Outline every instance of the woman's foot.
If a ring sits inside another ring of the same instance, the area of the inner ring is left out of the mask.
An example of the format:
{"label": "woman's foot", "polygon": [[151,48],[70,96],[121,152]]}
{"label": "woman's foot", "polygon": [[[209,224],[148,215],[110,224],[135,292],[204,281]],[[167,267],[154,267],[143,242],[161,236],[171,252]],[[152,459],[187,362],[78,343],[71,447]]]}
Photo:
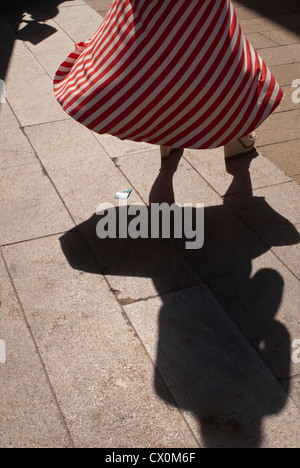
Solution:
{"label": "woman's foot", "polygon": [[167,146],[162,146],[161,144],[160,148],[161,154],[161,158],[164,159],[168,158],[169,157],[171,153],[175,148]]}
{"label": "woman's foot", "polygon": [[253,149],[255,147],[256,139],[256,133],[252,133],[247,136],[232,142],[226,145],[225,145],[224,149],[225,153],[225,159],[229,159],[249,154]]}

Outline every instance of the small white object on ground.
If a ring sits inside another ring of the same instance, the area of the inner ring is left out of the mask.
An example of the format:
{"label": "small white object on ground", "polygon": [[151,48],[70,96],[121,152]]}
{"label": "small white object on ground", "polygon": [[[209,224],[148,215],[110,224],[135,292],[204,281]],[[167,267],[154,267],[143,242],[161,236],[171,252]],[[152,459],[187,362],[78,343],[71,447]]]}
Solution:
{"label": "small white object on ground", "polygon": [[127,189],[129,190],[121,191],[117,192],[117,194],[115,196],[116,199],[128,199],[128,198],[130,195],[132,191],[132,189]]}
{"label": "small white object on ground", "polygon": [[5,341],[1,340],[0,341],[0,364],[6,364],[6,346]]}
{"label": "small white object on ground", "polygon": [[2,80],[0,80],[0,103],[2,104],[6,103],[6,91],[5,82]]}

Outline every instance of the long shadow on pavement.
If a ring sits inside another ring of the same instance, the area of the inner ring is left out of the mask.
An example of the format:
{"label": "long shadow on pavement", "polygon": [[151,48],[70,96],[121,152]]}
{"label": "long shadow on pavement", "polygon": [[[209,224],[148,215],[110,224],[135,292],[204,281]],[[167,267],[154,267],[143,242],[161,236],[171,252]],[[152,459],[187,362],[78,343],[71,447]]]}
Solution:
{"label": "long shadow on pavement", "polygon": [[[147,307],[143,307],[144,302],[132,304],[136,311],[131,318],[142,340],[155,340],[154,336],[149,337],[149,331],[159,326],[157,343],[155,385],[158,395],[172,405],[176,405],[188,415],[193,414],[197,421],[203,444],[207,447],[260,447],[262,439],[262,421],[265,416],[279,413],[286,404],[287,393],[283,392],[275,377],[288,378],[290,369],[290,337],[287,329],[275,318],[281,302],[285,285],[281,274],[266,264],[252,277],[252,262],[271,249],[255,235],[232,210],[228,205],[226,199],[223,205],[205,208],[205,241],[203,249],[185,251],[185,239],[99,239],[95,233],[100,217],[95,215],[60,238],[63,252],[71,266],[75,269],[96,274],[104,274],[113,283],[113,277],[140,277],[151,278],[163,304],[157,316],[157,304],[150,298]],[[273,245],[292,245],[299,242],[299,235],[294,226],[276,212],[264,199],[253,197],[249,172],[252,156],[229,164],[226,169],[234,175],[233,183],[229,191],[236,190],[243,184],[243,191],[237,197],[240,206],[244,202],[245,208],[274,221]],[[182,152],[178,152],[163,164],[150,195],[150,202],[175,201],[172,183]],[[82,255],[83,247],[87,244],[95,261],[93,265]],[[131,300],[122,298],[120,302],[130,314]],[[120,210],[128,210],[122,207],[109,213],[119,219]],[[168,385],[171,396],[163,389],[162,380]],[[99,298],[100,313],[106,314],[101,309],[101,298]],[[257,353],[266,365],[262,365]],[[147,337],[142,336],[148,328]],[[132,220],[129,216],[128,226]]]}

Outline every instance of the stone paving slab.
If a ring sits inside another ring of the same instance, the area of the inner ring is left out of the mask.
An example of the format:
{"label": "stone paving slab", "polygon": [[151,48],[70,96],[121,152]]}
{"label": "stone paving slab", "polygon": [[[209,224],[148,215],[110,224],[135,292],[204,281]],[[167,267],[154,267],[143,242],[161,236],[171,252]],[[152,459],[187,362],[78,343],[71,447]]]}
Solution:
{"label": "stone paving slab", "polygon": [[[239,254],[243,258],[238,261],[232,260],[233,266],[227,269],[219,262],[214,259],[210,268],[210,275],[203,273],[204,268],[208,262],[209,256],[206,252],[194,259],[193,263],[220,303],[239,328],[243,334],[252,345],[265,363],[279,380],[286,379],[291,375],[298,375],[298,364],[291,361],[291,343],[298,338],[300,330],[299,317],[299,300],[300,290],[298,280],[269,251],[249,262],[247,271],[247,255]],[[230,260],[229,254],[227,258],[228,264]],[[198,264],[202,259],[203,265]],[[241,252],[237,246],[237,252]],[[215,276],[212,275],[215,268]],[[219,277],[217,275],[219,266]]]}
{"label": "stone paving slab", "polygon": [[285,141],[290,141],[294,140],[299,137],[300,119],[300,114],[299,110],[293,110],[291,111],[283,112],[272,114],[261,126],[257,131],[259,141],[258,146],[262,146],[270,144],[273,144]]}
{"label": "stone paving slab", "polygon": [[[271,248],[274,244],[299,244],[299,235],[294,227],[283,218],[279,218],[278,214],[262,199],[253,199],[254,211],[262,210],[266,219],[274,219],[286,224],[282,230],[274,222],[272,244],[268,245],[249,229],[249,222],[245,217],[247,225],[242,220],[244,212],[239,212],[240,218],[230,208],[232,197],[226,197],[226,202],[223,206],[207,207],[205,211],[205,240],[204,247],[198,251],[185,251],[183,246],[179,243],[179,248],[204,281],[208,285],[219,302],[234,321],[238,327],[278,378],[286,378],[290,373],[297,374],[297,364],[291,363],[290,350],[290,344],[300,333],[299,324],[299,300],[300,296],[299,281],[279,259],[276,255],[285,255],[290,258],[285,250],[279,251],[280,247]],[[298,258],[299,254],[295,251],[293,257]],[[267,339],[267,352],[264,344]]]}
{"label": "stone paving slab", "polygon": [[[290,14],[280,15],[272,17],[257,17],[245,20],[241,20],[241,24],[242,28],[245,33],[261,32],[262,33],[273,30],[278,29],[283,31],[287,28],[296,28],[300,27],[300,14]],[[295,50],[292,47],[291,50]]]}
{"label": "stone paving slab", "polygon": [[89,2],[87,2],[90,6],[102,16],[104,17],[108,11],[111,5],[111,0],[89,0]]}
{"label": "stone paving slab", "polygon": [[[98,239],[95,233],[98,220],[95,216],[78,226],[91,250],[96,261],[112,288],[113,293],[122,305],[129,304],[162,294],[203,283],[200,277],[180,253],[173,242],[167,239],[107,239],[102,241]],[[80,266],[76,261],[76,249],[69,250],[69,259],[71,264],[80,270]],[[69,233],[61,238],[63,251],[66,245],[70,245]]]}
{"label": "stone paving slab", "polygon": [[[291,0],[271,2],[267,0],[262,1],[252,0],[243,0],[239,2],[233,2],[236,6],[243,30],[264,59],[283,89],[286,95],[285,99],[276,111],[274,116],[258,130],[258,146],[263,151],[265,143],[272,146],[266,150],[265,155],[274,162],[288,175],[298,182],[295,170],[299,158],[294,152],[290,152],[290,141],[298,142],[299,134],[299,103],[292,100],[292,95],[295,90],[291,86],[294,81],[300,78],[300,64],[299,60],[300,54],[300,43],[299,2]],[[281,140],[281,146],[276,146],[277,140]],[[286,151],[282,151],[285,145],[282,141],[286,143]],[[290,10],[285,15],[283,9]],[[286,157],[290,162],[286,165]],[[272,131],[268,125],[272,125]]]}
{"label": "stone paving slab", "polygon": [[[155,369],[140,340],[101,275],[84,273],[71,268],[63,254],[57,236],[9,246],[3,249],[8,266],[54,391],[75,445],[79,447],[197,447],[197,443],[180,413],[168,403],[168,391],[158,376],[159,397],[152,389],[152,382]],[[77,260],[87,272],[96,266],[85,245],[77,249]],[[81,234],[73,233],[73,241],[78,245],[76,238]]]}
{"label": "stone paving slab", "polygon": [[24,320],[22,311],[11,284],[3,262],[0,256],[0,338],[5,342],[6,352],[6,364],[0,364],[0,377],[1,381],[0,398],[1,413],[0,424],[0,448],[6,448],[71,448],[73,445],[51,387],[41,359],[33,342],[31,333]]}
{"label": "stone paving slab", "polygon": [[[188,150],[184,150],[184,156],[195,170],[204,177],[217,192],[222,196],[238,192],[250,191],[249,190],[287,182],[291,180],[270,161],[261,154],[253,154],[253,159],[250,157],[247,164],[245,160],[239,159],[232,161],[226,165],[223,148],[219,148],[215,150],[200,150],[202,151]],[[240,183],[238,187],[231,185],[234,177],[233,172],[237,172],[240,178],[244,176],[246,183]],[[249,175],[251,180],[251,187],[249,184]]]}
{"label": "stone paving slab", "polygon": [[174,188],[174,197],[177,203],[182,206],[186,203],[196,204],[197,203],[202,203],[208,206],[219,204],[221,200],[220,196],[212,189],[207,185],[207,181],[193,170],[184,158],[180,159],[180,153],[176,156],[174,156],[173,161],[165,162],[163,167],[162,176],[166,173],[165,189],[163,193],[159,178],[160,172],[160,154],[158,149],[153,151],[142,152],[137,154],[119,157],[117,162],[119,167],[137,190],[143,199],[148,203],[151,196],[151,191],[155,182],[159,184],[160,193],[157,195],[161,198],[154,201],[161,202],[163,198],[169,197],[169,192]]}
{"label": "stone paving slab", "polygon": [[262,447],[295,447],[299,442],[299,430],[293,402],[286,400],[286,396],[282,389],[263,366],[253,351],[240,336],[238,331],[206,288],[202,287],[175,293],[124,307],[127,313],[171,391],[179,407],[183,409],[184,414],[199,441],[206,447],[221,448],[226,447],[237,448],[256,447],[260,441]]}
{"label": "stone paving slab", "polygon": [[[20,25],[18,36],[22,39],[31,52],[37,60],[47,72],[52,80],[59,66],[74,49],[74,42],[58,25],[52,18],[43,22],[43,29],[46,25],[49,28],[48,37],[40,39],[41,31],[39,31],[34,35],[26,33],[27,25],[30,20],[30,14],[25,14],[22,22]],[[66,9],[67,13],[70,9]]]}
{"label": "stone paving slab", "polygon": [[277,43],[272,40],[268,38],[267,38],[265,34],[264,35],[258,32],[254,32],[256,33],[247,33],[245,34],[246,38],[250,41],[254,48],[259,51],[261,49],[277,46]]}
{"label": "stone paving slab", "polygon": [[[32,143],[39,157],[77,223],[85,221],[96,212],[98,206],[104,202],[117,203],[114,197],[117,192],[129,188],[129,182],[120,172],[105,150],[89,130],[70,119],[70,120],[25,128],[25,132]],[[136,193],[131,193],[130,202],[142,202]],[[55,133],[55,139],[51,136]]]}
{"label": "stone paving slab", "polygon": [[86,41],[92,38],[100,26],[103,19],[99,14],[94,11],[89,5],[85,4],[67,8],[60,9],[59,13],[54,20],[62,30],[66,32],[69,37],[76,43],[78,43],[82,41]]}
{"label": "stone paving slab", "polygon": [[[285,384],[286,391],[291,391],[291,397],[298,407],[299,409],[300,407],[300,376],[298,375],[297,375]],[[291,384],[292,382],[292,386]]]}
{"label": "stone paving slab", "polygon": [[[188,267],[175,252],[173,246],[166,240],[163,245],[154,241],[150,243],[146,241],[129,243],[106,241],[100,242],[96,235],[96,225],[100,218],[96,218],[95,213],[99,205],[103,202],[118,206],[119,202],[114,198],[117,191],[132,187],[136,188],[130,197],[129,203],[143,204],[148,196],[146,192],[142,191],[133,176],[127,172],[125,177],[116,166],[107,153],[97,140],[87,129],[73,121],[69,121],[26,128],[26,132],[52,180],[63,198],[70,212],[84,234],[97,259],[98,263],[107,275],[120,301],[132,301],[157,295],[157,291],[153,284],[153,278],[164,278],[161,287],[164,292],[196,284],[200,280],[195,273],[189,271]],[[148,152],[152,159],[153,179],[148,178],[149,184],[153,183],[158,172],[159,166],[159,150]],[[138,257],[142,263],[148,259],[152,259],[146,274],[142,275],[142,264],[139,264]],[[121,275],[124,267],[129,273],[125,278]],[[170,265],[171,251],[178,261],[173,260]],[[55,131],[56,139],[49,137],[51,131]],[[154,257],[153,252],[154,248],[158,249]],[[149,177],[150,171],[148,163],[147,171]],[[145,196],[144,200],[138,195]],[[110,260],[114,254],[116,258]],[[130,159],[135,158],[131,154]]]}
{"label": "stone paving slab", "polygon": [[113,160],[121,156],[149,151],[153,151],[155,147],[158,153],[159,149],[157,146],[143,142],[141,143],[128,140],[121,140],[116,137],[106,134],[107,135],[94,134],[101,145],[101,146],[105,148],[106,152],[110,155]]}
{"label": "stone paving slab", "polygon": [[65,209],[64,205],[39,163],[37,161],[30,164],[7,168],[0,171],[0,216],[1,220],[0,229],[0,241],[2,245],[18,242],[34,238],[62,232],[73,227],[74,225],[72,220]]}
{"label": "stone paving slab", "polygon": [[0,104],[1,108],[0,131],[1,135],[0,158],[0,170],[15,166],[31,163],[35,161],[35,157],[34,152],[30,144],[21,129],[19,123],[16,118],[9,105]]}
{"label": "stone paving slab", "polygon": [[[287,64],[299,61],[300,53],[300,44],[299,44],[284,45],[286,46],[271,48],[261,49],[260,54],[265,61],[270,67],[276,65]],[[300,18],[299,21],[300,24]]]}
{"label": "stone paving slab", "polygon": [[63,111],[58,104],[53,93],[53,86],[51,78],[46,74],[44,69],[38,62],[24,42],[16,41],[13,53],[11,57],[9,70],[6,79],[7,96],[9,96],[9,102],[22,126],[38,124],[44,122],[63,120],[69,118]]}
{"label": "stone paving slab", "polygon": [[291,31],[281,30],[264,31],[264,36],[275,42],[279,45],[282,46],[286,45],[299,43],[300,30],[299,26],[298,28],[293,28]]}
{"label": "stone paving slab", "polygon": [[276,254],[289,269],[300,279],[299,260],[299,241],[300,223],[298,202],[300,191],[298,184],[292,182],[287,184],[270,187],[254,190],[254,198],[245,198],[237,196],[228,197],[227,201],[251,227],[256,233]]}
{"label": "stone paving slab", "polygon": [[[294,100],[293,102],[293,97],[295,92],[295,88],[294,88],[290,85],[288,86],[282,86],[282,89],[285,95],[285,96],[279,107],[274,111],[274,114],[281,113],[282,113],[282,117],[284,118],[284,113],[287,111],[294,111],[296,110],[296,106]],[[296,136],[296,131],[295,134]]]}
{"label": "stone paving slab", "polygon": [[299,78],[300,76],[300,61],[295,63],[281,65],[277,65],[271,66],[269,67],[278,81],[281,85],[282,86],[292,85],[292,84],[294,80]]}

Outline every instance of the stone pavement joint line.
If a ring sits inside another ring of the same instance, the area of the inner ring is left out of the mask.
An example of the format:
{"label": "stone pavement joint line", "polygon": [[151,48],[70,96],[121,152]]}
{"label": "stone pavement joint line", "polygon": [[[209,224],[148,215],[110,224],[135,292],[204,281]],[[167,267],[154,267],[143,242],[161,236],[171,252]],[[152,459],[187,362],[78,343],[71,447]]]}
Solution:
{"label": "stone pavement joint line", "polygon": [[[109,135],[96,135],[67,116],[56,102],[52,88],[52,78],[58,66],[77,43],[94,35],[110,6],[110,0],[48,0],[43,5],[23,11],[24,2],[0,3],[0,199],[0,368],[1,390],[0,447],[111,448],[153,447],[182,448],[299,447],[300,372],[296,345],[300,340],[299,231],[300,221],[299,108],[296,79],[300,79],[300,8],[297,0],[241,0],[233,2],[247,36],[265,59],[285,91],[286,100],[258,131],[258,154],[225,165],[223,149],[178,152],[160,168],[160,154],[158,146],[119,140]],[[170,201],[205,205],[205,245],[200,251],[187,251],[182,239],[98,239],[96,208],[103,202],[112,203],[120,214],[116,192],[133,188],[129,204]]]}

